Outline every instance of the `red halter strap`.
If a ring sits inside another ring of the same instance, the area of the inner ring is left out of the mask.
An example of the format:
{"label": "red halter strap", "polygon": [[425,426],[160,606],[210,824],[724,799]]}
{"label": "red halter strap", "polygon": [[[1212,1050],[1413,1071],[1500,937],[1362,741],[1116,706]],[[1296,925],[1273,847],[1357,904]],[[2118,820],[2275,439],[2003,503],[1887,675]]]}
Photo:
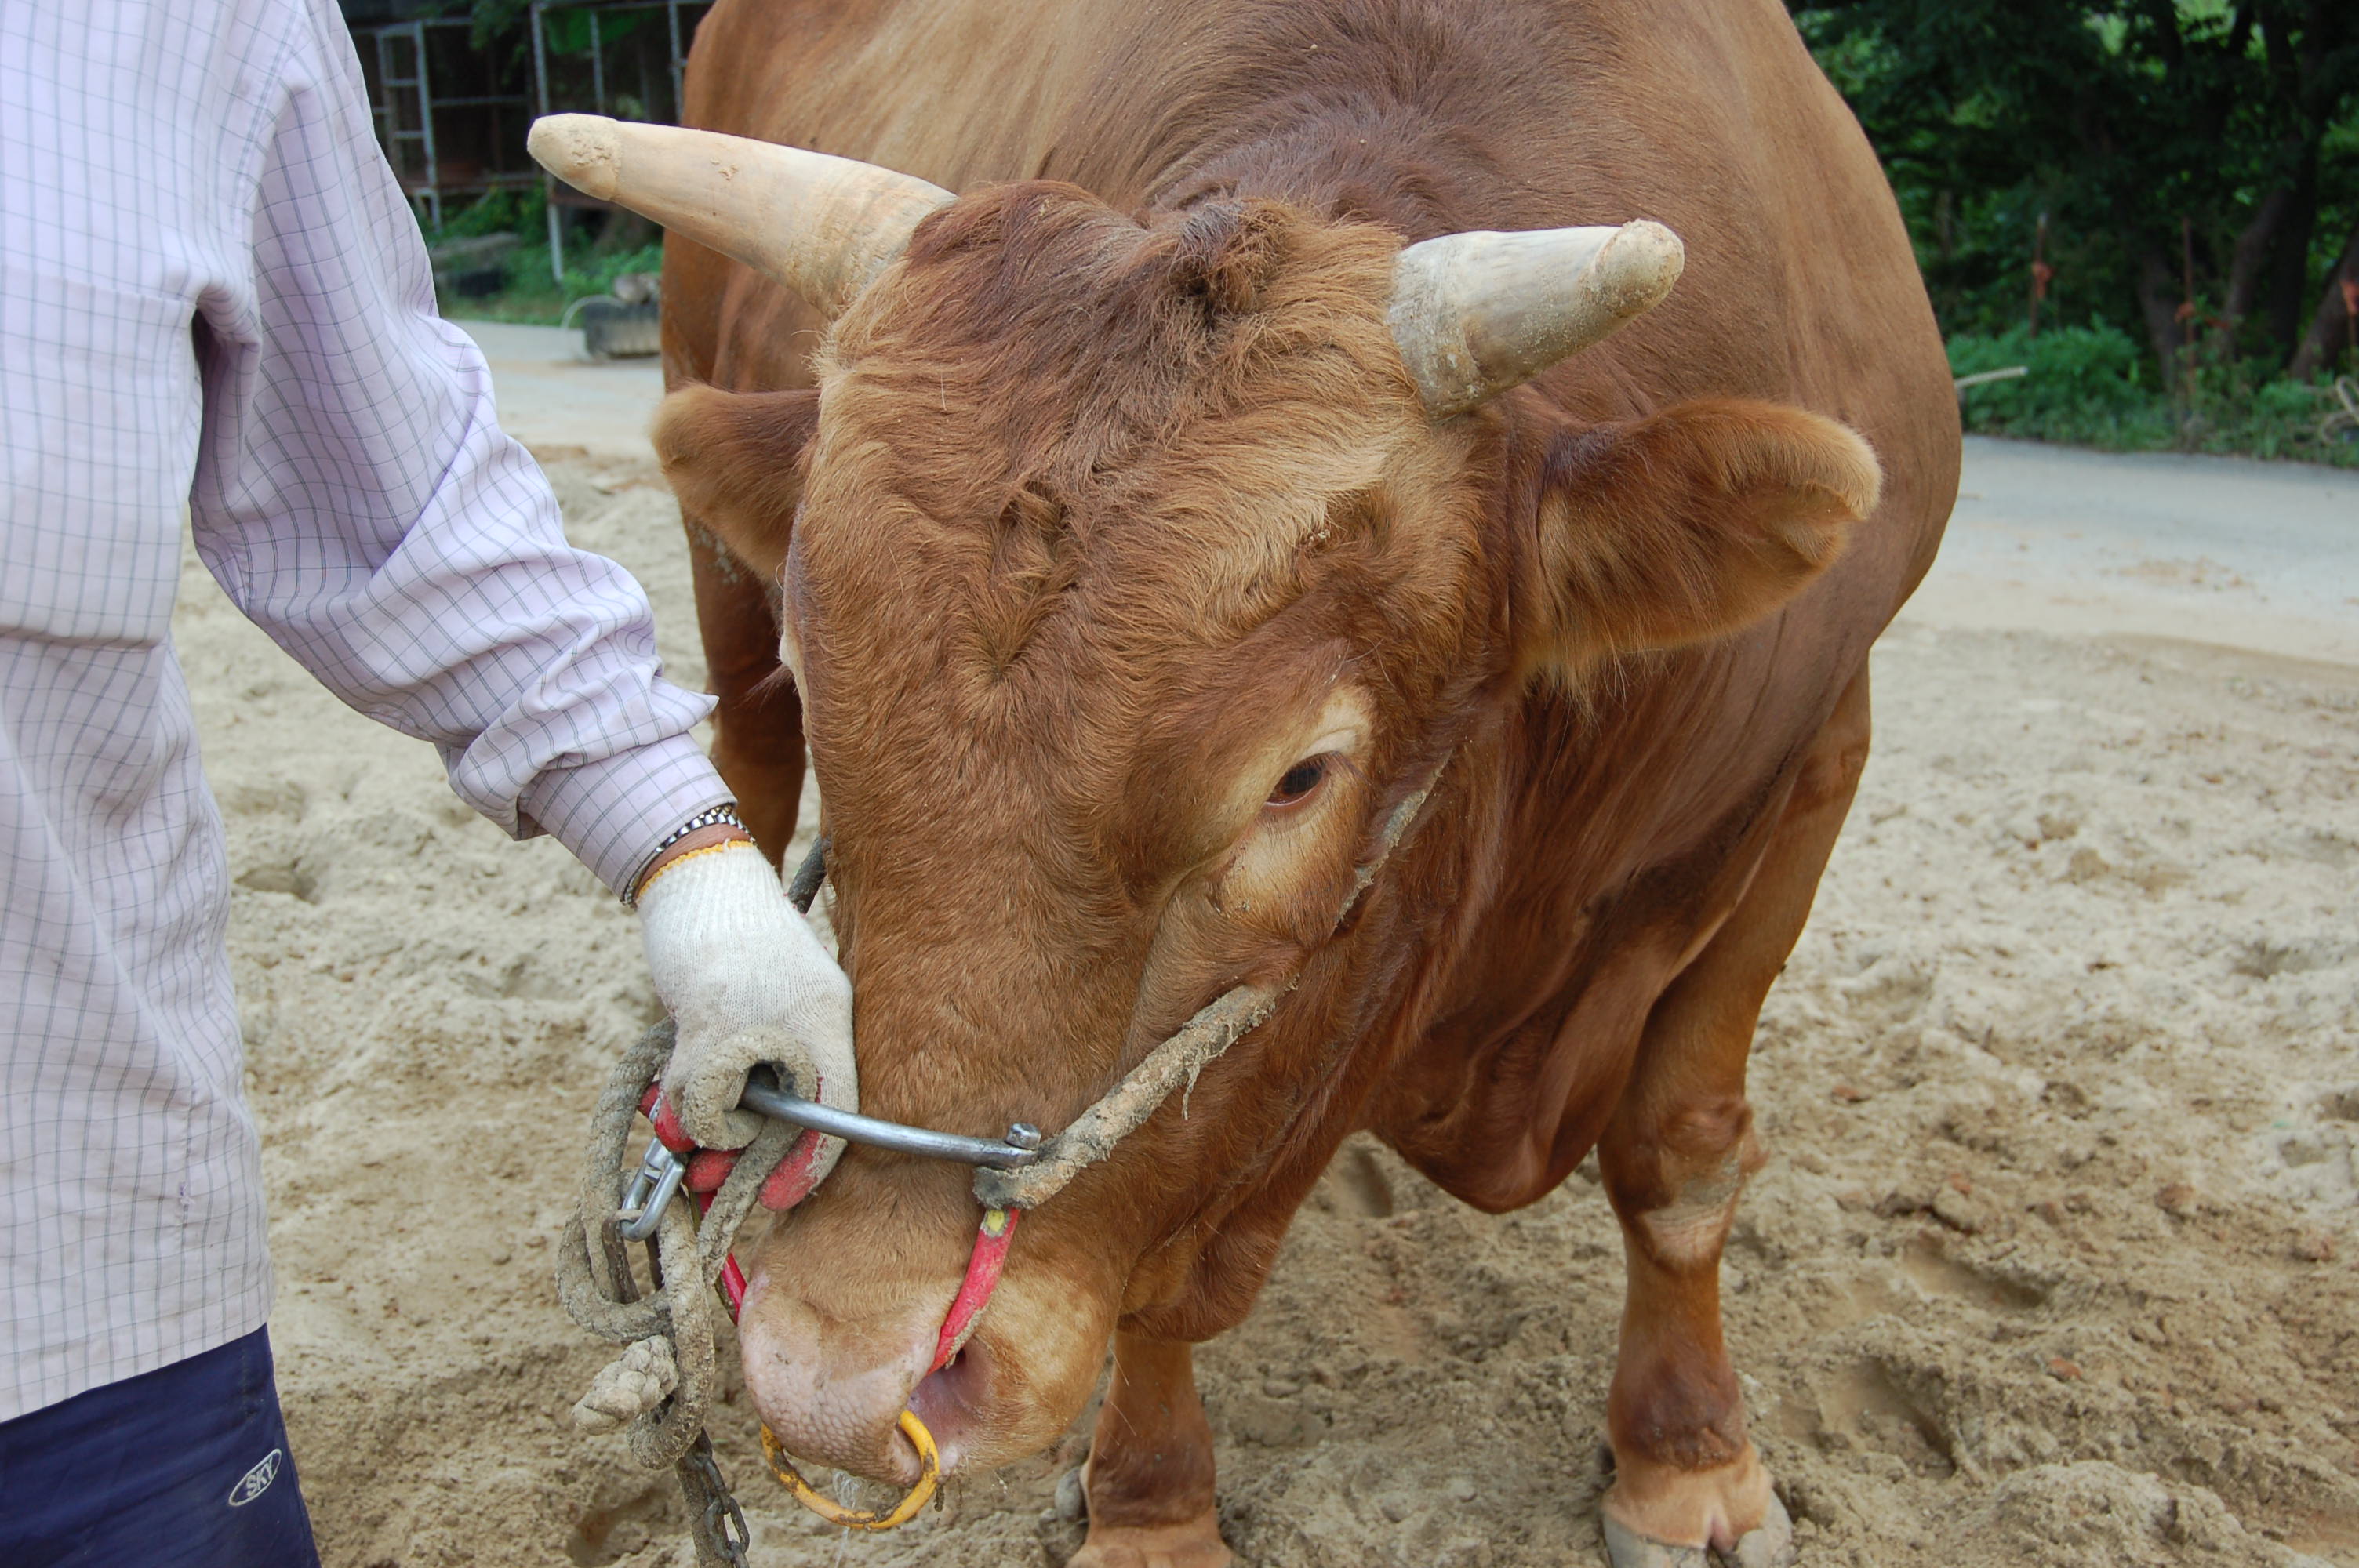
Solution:
{"label": "red halter strap", "polygon": [[[986,1208],[977,1231],[965,1272],[940,1329],[929,1373],[940,1369],[962,1349],[1000,1280],[1020,1209]],[[690,1173],[687,1184],[702,1213],[737,1157],[736,1152],[701,1150],[689,1138],[658,1089],[651,1087],[642,1100],[642,1108],[668,1149],[689,1159]],[[748,1285],[734,1252],[725,1259],[720,1281],[734,1321],[739,1313]],[[810,1191],[808,1185],[789,1200],[788,1206]]]}
{"label": "red halter strap", "polygon": [[986,1208],[975,1238],[965,1275],[940,1327],[929,1372],[940,1369],[959,1354],[989,1301],[1001,1276],[1020,1210]]}

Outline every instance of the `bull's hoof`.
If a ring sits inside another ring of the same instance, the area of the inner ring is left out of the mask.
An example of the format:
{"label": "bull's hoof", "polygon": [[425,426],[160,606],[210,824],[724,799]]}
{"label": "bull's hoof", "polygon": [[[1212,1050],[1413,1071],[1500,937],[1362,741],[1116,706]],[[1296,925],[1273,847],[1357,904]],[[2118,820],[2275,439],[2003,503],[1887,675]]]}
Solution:
{"label": "bull's hoof", "polygon": [[1759,1525],[1738,1540],[1732,1550],[1723,1552],[1700,1546],[1671,1544],[1638,1533],[1606,1515],[1602,1520],[1611,1568],[1709,1568],[1715,1558],[1723,1568],[1786,1568],[1796,1562],[1790,1519],[1773,1493],[1768,1498]]}
{"label": "bull's hoof", "polygon": [[1785,1508],[1773,1493],[1767,1499],[1760,1524],[1739,1539],[1733,1551],[1719,1554],[1728,1568],[1787,1568],[1797,1561],[1791,1521]]}
{"label": "bull's hoof", "polygon": [[1197,1519],[1180,1525],[1130,1528],[1093,1526],[1082,1548],[1069,1561],[1068,1568],[1229,1568],[1234,1558],[1220,1536],[1216,1514],[1209,1509]]}

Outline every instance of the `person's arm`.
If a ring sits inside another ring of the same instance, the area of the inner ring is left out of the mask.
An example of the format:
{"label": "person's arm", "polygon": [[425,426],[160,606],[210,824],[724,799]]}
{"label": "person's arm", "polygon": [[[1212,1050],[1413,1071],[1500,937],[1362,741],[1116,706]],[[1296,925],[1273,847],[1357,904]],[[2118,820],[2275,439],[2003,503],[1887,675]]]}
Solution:
{"label": "person's arm", "polygon": [[516,837],[549,832],[619,893],[655,891],[641,908],[658,987],[681,1023],[673,1072],[691,1132],[712,1143],[751,1130],[734,1108],[746,1065],[776,1059],[840,1104],[852,1098],[849,986],[748,840],[690,856],[676,842],[658,878],[648,873],[666,839],[729,794],[690,732],[712,704],[661,679],[645,593],[618,565],[565,542],[554,496],[530,455],[497,427],[484,356],[462,330],[439,318],[421,238],[372,134],[356,59],[339,16],[325,0],[285,0],[288,49],[243,176],[230,182],[250,238],[250,285],[203,301],[198,333],[206,408],[190,514],[198,552],[235,603],[330,688],[362,713],[439,746],[461,798]]}
{"label": "person's arm", "polygon": [[551,832],[617,892],[625,892],[665,834],[728,794],[689,734],[712,703],[660,679],[645,594],[619,566],[565,543],[553,494],[531,457],[495,425],[489,372],[471,338],[438,316],[422,240],[371,132],[355,59],[339,17],[321,0],[288,0],[289,49],[248,178],[236,186],[251,231],[250,287],[202,302],[199,340],[206,412],[190,511],[199,554],[238,606],[342,699],[370,717],[438,745],[460,796],[515,836]]}

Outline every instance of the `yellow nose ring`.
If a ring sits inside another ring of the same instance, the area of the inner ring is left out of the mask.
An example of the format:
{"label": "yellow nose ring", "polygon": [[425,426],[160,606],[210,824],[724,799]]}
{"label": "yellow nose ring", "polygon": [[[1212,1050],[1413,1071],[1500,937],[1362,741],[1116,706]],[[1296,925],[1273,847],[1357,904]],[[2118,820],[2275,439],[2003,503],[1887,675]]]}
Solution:
{"label": "yellow nose ring", "polygon": [[902,1411],[897,1425],[918,1453],[922,1474],[908,1494],[889,1509],[867,1511],[849,1509],[811,1487],[795,1467],[788,1454],[765,1423],[760,1431],[765,1454],[774,1476],[802,1506],[833,1524],[851,1529],[882,1530],[900,1526],[915,1517],[937,1490],[940,1478],[939,1452],[931,1434],[912,1411]]}

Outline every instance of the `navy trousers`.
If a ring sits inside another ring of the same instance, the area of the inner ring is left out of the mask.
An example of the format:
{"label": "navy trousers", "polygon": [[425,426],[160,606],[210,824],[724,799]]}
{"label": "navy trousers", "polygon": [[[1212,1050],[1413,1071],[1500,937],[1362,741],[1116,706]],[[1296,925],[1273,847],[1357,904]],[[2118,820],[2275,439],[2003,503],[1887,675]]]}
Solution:
{"label": "navy trousers", "polygon": [[310,1527],[288,1448],[266,1330],[258,1330],[229,1345],[0,1423],[0,1565],[22,1568],[318,1568]]}

